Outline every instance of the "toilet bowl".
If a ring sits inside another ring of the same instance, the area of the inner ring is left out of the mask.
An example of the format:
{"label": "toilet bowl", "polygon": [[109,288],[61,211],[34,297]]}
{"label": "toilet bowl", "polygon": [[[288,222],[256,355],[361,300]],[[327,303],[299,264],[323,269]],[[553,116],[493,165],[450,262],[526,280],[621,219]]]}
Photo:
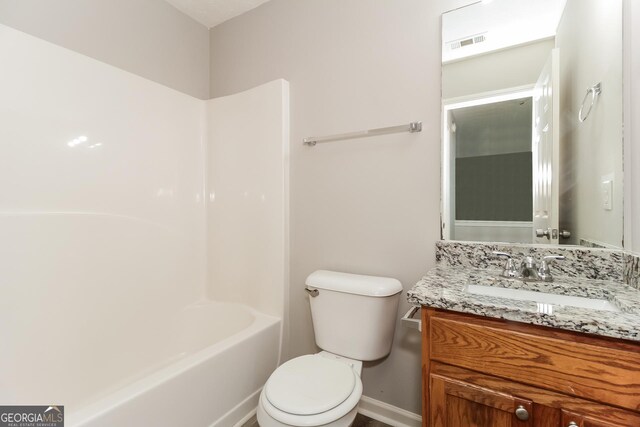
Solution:
{"label": "toilet bowl", "polygon": [[273,373],[265,385],[260,396],[257,416],[260,427],[317,426],[350,427],[356,416],[358,403],[362,395],[362,383],[360,377],[362,362],[338,356],[324,351],[317,354],[301,356],[284,363]]}

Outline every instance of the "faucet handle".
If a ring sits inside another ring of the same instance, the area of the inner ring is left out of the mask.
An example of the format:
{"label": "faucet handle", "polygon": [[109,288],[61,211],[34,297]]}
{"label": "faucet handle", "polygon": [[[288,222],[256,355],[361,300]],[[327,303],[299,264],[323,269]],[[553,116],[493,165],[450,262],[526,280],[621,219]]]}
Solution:
{"label": "faucet handle", "polygon": [[545,262],[549,264],[552,263],[556,261],[564,260],[565,258],[564,256],[560,255],[550,255],[543,257],[542,262],[545,263]]}
{"label": "faucet handle", "polygon": [[504,257],[508,259],[510,259],[512,258],[511,255],[505,252],[497,251],[492,251],[493,255],[495,255],[495,258]]}
{"label": "faucet handle", "polygon": [[553,278],[551,274],[550,268],[549,266],[554,263],[565,259],[565,257],[560,255],[551,255],[547,256],[543,256],[541,264],[539,268],[539,275],[542,280],[549,282],[553,281]]}
{"label": "faucet handle", "polygon": [[504,252],[496,251],[492,251],[493,255],[497,258],[501,257],[506,258],[505,265],[504,263],[503,272],[500,274],[504,277],[518,277],[518,272],[516,268],[512,258],[510,254]]}

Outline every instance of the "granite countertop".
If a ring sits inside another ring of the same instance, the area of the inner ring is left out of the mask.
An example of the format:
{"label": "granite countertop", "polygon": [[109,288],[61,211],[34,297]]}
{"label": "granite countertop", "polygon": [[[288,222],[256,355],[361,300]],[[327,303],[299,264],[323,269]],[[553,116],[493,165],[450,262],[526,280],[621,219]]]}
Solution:
{"label": "granite countertop", "polygon": [[[408,301],[415,305],[420,305],[495,318],[499,318],[531,324],[557,328],[578,332],[629,340],[640,341],[640,291],[628,285],[615,281],[599,280],[571,277],[556,277],[554,282],[525,282],[521,280],[504,278],[500,276],[501,269],[495,268],[472,269],[443,265],[439,265],[427,273],[408,293]],[[540,304],[534,301],[523,301],[499,297],[471,294],[465,290],[469,284],[543,292],[556,294],[607,300],[619,308],[621,312],[616,312],[550,304]]]}

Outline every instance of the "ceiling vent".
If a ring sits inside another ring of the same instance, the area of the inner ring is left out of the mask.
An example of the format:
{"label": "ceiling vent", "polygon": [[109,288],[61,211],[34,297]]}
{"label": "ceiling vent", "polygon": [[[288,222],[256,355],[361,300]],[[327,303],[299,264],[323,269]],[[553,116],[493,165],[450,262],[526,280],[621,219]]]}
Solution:
{"label": "ceiling vent", "polygon": [[458,48],[466,47],[486,41],[486,33],[481,33],[483,34],[478,34],[470,37],[454,41],[449,43],[450,50],[460,49]]}

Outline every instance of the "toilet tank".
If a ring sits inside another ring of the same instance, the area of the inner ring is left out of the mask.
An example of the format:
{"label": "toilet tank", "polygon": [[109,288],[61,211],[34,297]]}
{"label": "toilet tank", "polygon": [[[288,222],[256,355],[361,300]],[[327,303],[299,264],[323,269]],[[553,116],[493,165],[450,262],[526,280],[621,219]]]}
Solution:
{"label": "toilet tank", "polygon": [[390,351],[394,334],[399,300],[403,285],[398,280],[391,278],[359,275],[322,270],[318,270],[307,277],[306,284],[309,295],[316,344],[324,350],[341,356],[364,361],[376,360],[386,356]]}

